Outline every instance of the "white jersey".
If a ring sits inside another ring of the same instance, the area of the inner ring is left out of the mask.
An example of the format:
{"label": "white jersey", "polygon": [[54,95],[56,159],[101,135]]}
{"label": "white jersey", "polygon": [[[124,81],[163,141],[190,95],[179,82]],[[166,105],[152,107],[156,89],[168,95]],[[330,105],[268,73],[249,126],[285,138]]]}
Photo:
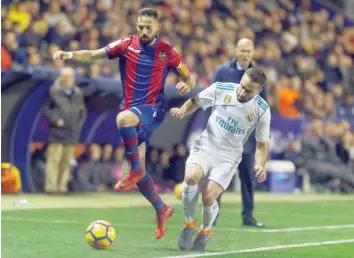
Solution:
{"label": "white jersey", "polygon": [[197,104],[204,109],[212,107],[213,111],[208,121],[206,129],[202,133],[200,137],[196,140],[195,145],[204,145],[208,146],[214,150],[216,154],[226,156],[232,159],[238,159],[243,151],[243,145],[247,140],[252,131],[256,128],[256,140],[259,142],[265,142],[270,140],[270,124],[271,116],[269,107],[263,98],[258,95],[246,103],[242,103],[237,100],[236,91],[240,84],[216,82],[206,89],[199,93],[196,97]]}

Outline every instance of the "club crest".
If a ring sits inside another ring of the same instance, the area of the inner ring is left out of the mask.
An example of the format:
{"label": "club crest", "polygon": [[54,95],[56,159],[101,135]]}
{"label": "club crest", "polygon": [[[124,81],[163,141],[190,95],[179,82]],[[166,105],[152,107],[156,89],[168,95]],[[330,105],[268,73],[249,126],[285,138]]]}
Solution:
{"label": "club crest", "polygon": [[232,98],[232,96],[228,95],[227,94],[224,98],[224,102],[225,104],[229,104],[231,102]]}
{"label": "club crest", "polygon": [[246,116],[246,117],[249,122],[250,122],[254,120],[254,115],[255,114],[251,113]]}
{"label": "club crest", "polygon": [[164,51],[160,51],[162,52],[159,52],[158,56],[160,60],[164,60],[166,57],[166,53]]}

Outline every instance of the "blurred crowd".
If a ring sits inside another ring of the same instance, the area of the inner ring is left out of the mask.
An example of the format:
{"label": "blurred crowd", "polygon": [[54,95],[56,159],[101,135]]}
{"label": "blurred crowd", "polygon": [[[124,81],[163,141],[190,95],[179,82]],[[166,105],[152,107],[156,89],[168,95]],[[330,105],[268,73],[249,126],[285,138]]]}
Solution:
{"label": "blurred crowd", "polygon": [[[311,11],[311,0],[302,0],[298,6],[290,0],[252,0],[248,1],[236,0],[192,0],[144,0],[129,1],[119,0],[61,0],[55,1],[43,0],[31,1],[4,1],[2,8],[2,52],[5,67],[43,65],[60,68],[64,66],[64,62],[52,62],[52,54],[59,49],[74,51],[80,49],[95,49],[100,48],[117,39],[135,33],[136,12],[142,7],[153,5],[161,14],[162,31],[159,36],[163,39],[174,44],[175,48],[183,54],[185,62],[197,78],[198,85],[205,86],[209,85],[217,66],[234,58],[235,44],[239,38],[246,37],[256,41],[256,50],[255,63],[267,71],[269,92],[268,102],[273,109],[288,117],[296,117],[303,113],[322,118],[338,115],[352,118],[354,114],[354,27],[345,26],[345,18],[341,13],[331,17],[327,10]],[[77,70],[91,77],[99,76],[119,79],[117,71],[117,62],[98,62],[91,64],[76,64]],[[175,74],[169,74],[168,83],[175,83],[177,79]]]}
{"label": "blurred crowd", "polygon": [[[64,67],[64,62],[53,62],[52,54],[59,49],[70,51],[100,48],[117,39],[135,33],[136,12],[142,7],[153,6],[160,12],[162,28],[160,38],[172,43],[183,56],[186,64],[196,78],[199,86],[208,86],[211,82],[217,66],[234,58],[236,41],[244,36],[255,41],[255,65],[265,70],[267,77],[268,97],[267,101],[273,113],[292,118],[304,118],[310,123],[309,132],[312,128],[311,121],[323,120],[323,136],[332,146],[339,146],[335,156],[353,163],[354,132],[354,27],[345,21],[345,16],[339,13],[332,15],[325,9],[311,11],[311,0],[302,0],[294,2],[290,0],[163,0],[136,0],[132,1],[118,0],[62,0],[16,1],[4,0],[2,6],[2,70],[12,67],[45,66],[60,68]],[[102,62],[84,64],[70,63],[80,72],[88,77],[100,77],[119,79],[118,62]],[[156,161],[156,156],[163,157],[165,152],[151,151],[151,159]],[[175,84],[178,76],[170,74],[167,79],[167,83]]]}
{"label": "blurred crowd", "polygon": [[[68,188],[70,192],[101,192],[112,191],[113,187],[120,178],[129,172],[129,165],[126,160],[124,146],[114,146],[110,144],[98,144],[94,143],[87,146],[84,152],[76,157],[71,163],[71,177]],[[187,155],[187,147],[183,144],[176,144],[172,153],[162,149],[150,146],[147,151],[146,170],[151,175],[155,182],[158,191],[169,192],[173,191],[173,187],[178,183],[182,183],[184,176],[184,168]],[[43,192],[45,184],[47,155],[47,146],[36,150],[32,153],[31,162],[31,170],[34,187],[35,192]]]}
{"label": "blurred crowd", "polygon": [[310,183],[316,187],[318,191],[344,192],[348,193],[354,191],[354,135],[351,131],[347,121],[333,122],[325,123],[323,120],[316,118],[309,123],[300,142],[294,139],[290,141],[289,145],[279,158],[291,161],[295,164],[297,177],[296,187],[303,190],[304,185],[303,178],[305,174],[310,178]]}

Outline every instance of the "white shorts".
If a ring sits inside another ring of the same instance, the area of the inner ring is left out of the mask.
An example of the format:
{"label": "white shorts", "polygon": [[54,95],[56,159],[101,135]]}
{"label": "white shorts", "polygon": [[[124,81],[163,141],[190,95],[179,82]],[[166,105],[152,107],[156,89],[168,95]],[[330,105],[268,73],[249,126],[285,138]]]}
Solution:
{"label": "white shorts", "polygon": [[237,170],[239,164],[242,158],[242,153],[233,159],[227,158],[227,155],[222,155],[217,151],[210,146],[210,147],[194,144],[190,150],[190,154],[186,162],[186,165],[191,164],[197,164],[202,167],[204,176],[203,179],[210,180],[218,183],[225,191],[230,183],[233,177]]}

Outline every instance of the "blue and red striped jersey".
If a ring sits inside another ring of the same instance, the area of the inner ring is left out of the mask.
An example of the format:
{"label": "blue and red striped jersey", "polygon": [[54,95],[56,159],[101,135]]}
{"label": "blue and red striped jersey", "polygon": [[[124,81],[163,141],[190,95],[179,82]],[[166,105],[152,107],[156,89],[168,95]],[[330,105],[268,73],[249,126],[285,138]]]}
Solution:
{"label": "blue and red striped jersey", "polygon": [[138,36],[131,36],[121,39],[107,45],[105,49],[109,59],[119,58],[119,66],[124,94],[120,109],[124,110],[131,107],[145,104],[156,105],[163,103],[164,99],[164,87],[166,78],[169,71],[176,69],[182,62],[182,58],[172,46],[166,42],[158,39],[151,45],[147,45],[141,44]]}

